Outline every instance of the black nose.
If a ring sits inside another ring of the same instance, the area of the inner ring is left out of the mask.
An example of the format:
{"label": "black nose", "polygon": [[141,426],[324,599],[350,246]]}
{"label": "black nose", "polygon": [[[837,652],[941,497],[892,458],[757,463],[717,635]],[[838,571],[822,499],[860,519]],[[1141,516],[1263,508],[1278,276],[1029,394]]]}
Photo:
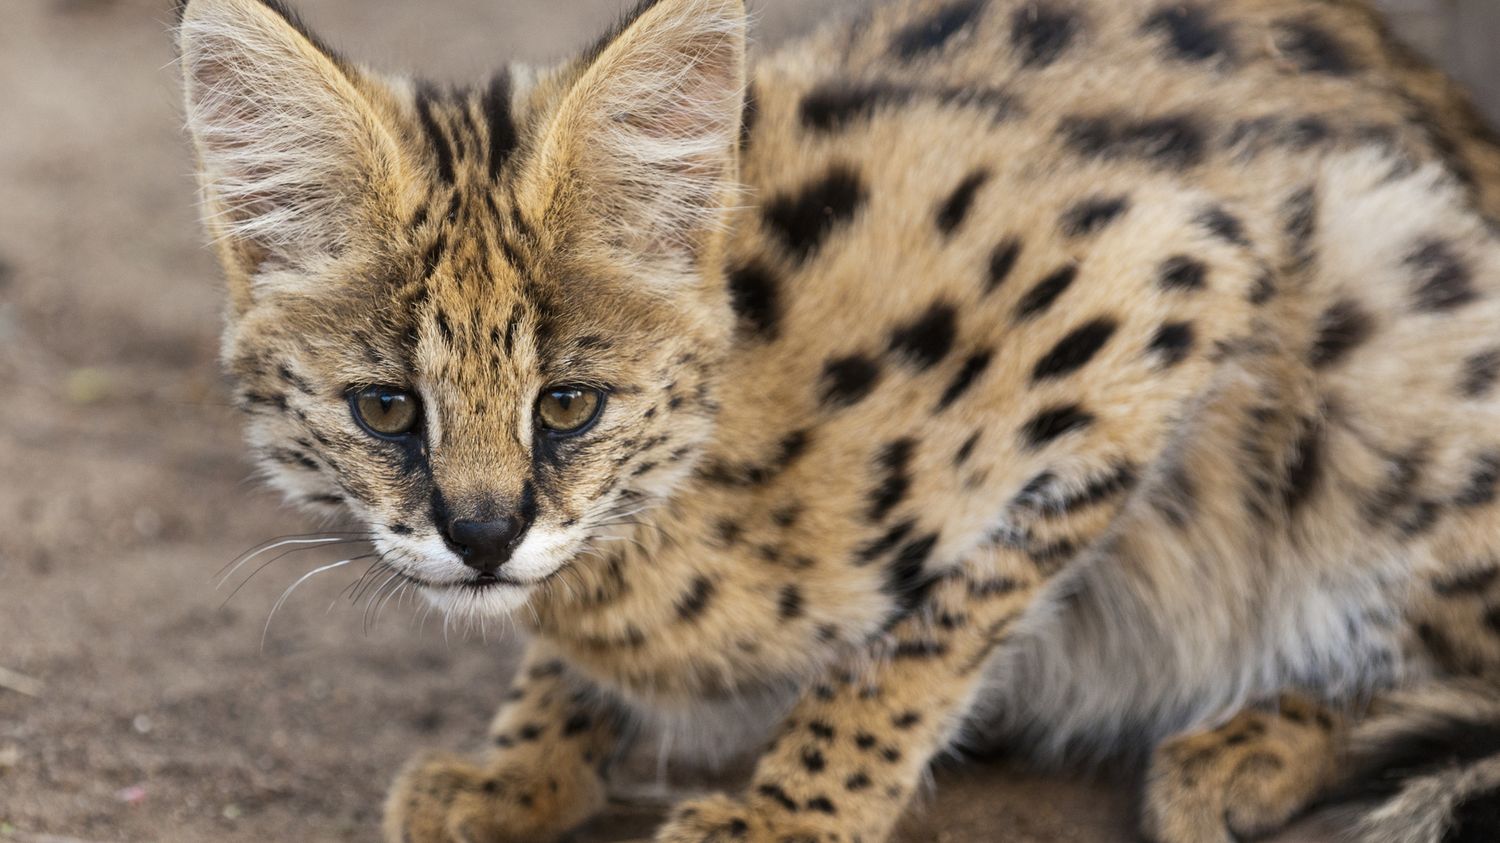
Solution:
{"label": "black nose", "polygon": [[483,574],[493,574],[510,558],[515,546],[525,531],[526,525],[519,517],[511,516],[488,521],[456,520],[449,524],[447,537],[466,565]]}

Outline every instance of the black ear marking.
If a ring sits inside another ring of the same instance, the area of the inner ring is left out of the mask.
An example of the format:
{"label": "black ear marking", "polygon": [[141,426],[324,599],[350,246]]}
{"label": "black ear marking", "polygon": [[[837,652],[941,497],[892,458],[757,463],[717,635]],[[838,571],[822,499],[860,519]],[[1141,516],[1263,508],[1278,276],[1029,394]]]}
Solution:
{"label": "black ear marking", "polygon": [[635,6],[622,15],[615,25],[608,30],[584,51],[583,62],[585,66],[590,65],[612,44],[645,14],[658,4],[661,0],[639,0]]}
{"label": "black ear marking", "polygon": [[[346,72],[350,67],[341,55],[311,31],[297,12],[279,0],[255,0],[279,17],[320,52],[333,61]],[[176,0],[174,22],[179,28],[184,21],[186,13],[193,0]]]}

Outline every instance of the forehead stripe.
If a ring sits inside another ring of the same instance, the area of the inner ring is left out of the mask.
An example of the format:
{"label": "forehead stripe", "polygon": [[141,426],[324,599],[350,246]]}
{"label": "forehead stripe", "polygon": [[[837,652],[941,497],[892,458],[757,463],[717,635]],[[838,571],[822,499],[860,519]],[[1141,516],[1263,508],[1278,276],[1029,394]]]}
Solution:
{"label": "forehead stripe", "polygon": [[508,70],[502,70],[491,79],[483,100],[483,107],[488,133],[488,159],[489,177],[492,181],[496,179],[503,165],[513,152],[518,142],[517,130],[511,108],[512,80]]}
{"label": "forehead stripe", "polygon": [[455,180],[453,154],[447,140],[438,124],[433,111],[433,103],[439,95],[435,87],[429,84],[422,84],[416,92],[416,105],[420,123],[429,143],[436,153],[439,176],[444,183],[452,184]]}

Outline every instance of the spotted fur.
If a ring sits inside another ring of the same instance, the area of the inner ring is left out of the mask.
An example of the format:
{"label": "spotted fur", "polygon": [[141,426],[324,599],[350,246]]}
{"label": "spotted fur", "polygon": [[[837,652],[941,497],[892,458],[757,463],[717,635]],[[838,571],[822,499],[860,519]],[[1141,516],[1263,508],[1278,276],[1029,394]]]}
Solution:
{"label": "spotted fur", "polygon": [[[1497,754],[1488,743],[1455,756],[1445,728],[1500,722],[1485,700],[1500,662],[1500,439],[1494,431],[1500,375],[1500,145],[1454,86],[1395,42],[1363,0],[892,0],[749,64],[741,0],[647,0],[581,57],[551,69],[508,68],[470,87],[442,88],[377,74],[334,55],[280,5],[262,0],[188,0],[178,30],[207,215],[230,285],[224,357],[268,477],[296,503],[361,519],[390,573],[460,617],[511,612],[537,639],[481,763],[430,758],[400,776],[386,809],[392,841],[556,840],[603,804],[603,770],[643,719],[770,740],[744,792],[683,805],[657,836],[664,843],[884,840],[936,752],[995,740],[1048,757],[1152,752],[1145,831],[1161,843],[1213,841],[1270,831],[1318,800],[1377,780],[1379,808],[1351,828],[1371,840],[1475,839],[1494,823]],[[512,516],[530,525],[498,575],[480,581],[443,538],[450,521]],[[368,437],[351,418],[347,396],[369,385],[410,389],[424,404],[422,435],[395,442]],[[534,414],[540,392],[559,383],[605,391],[599,422],[572,439],[543,435]]]}

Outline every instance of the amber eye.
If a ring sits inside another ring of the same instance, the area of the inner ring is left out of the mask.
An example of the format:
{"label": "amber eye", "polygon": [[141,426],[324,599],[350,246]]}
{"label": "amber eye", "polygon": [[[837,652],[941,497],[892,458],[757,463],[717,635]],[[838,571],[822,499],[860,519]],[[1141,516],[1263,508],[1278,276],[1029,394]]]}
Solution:
{"label": "amber eye", "polygon": [[567,386],[557,386],[544,390],[538,402],[537,413],[543,427],[554,436],[574,435],[582,432],[590,426],[597,417],[604,402],[602,391],[585,387]]}
{"label": "amber eye", "polygon": [[370,387],[352,393],[350,397],[351,409],[356,421],[368,432],[375,436],[383,438],[397,438],[410,434],[417,426],[421,416],[419,399],[413,394],[404,390],[388,387]]}

